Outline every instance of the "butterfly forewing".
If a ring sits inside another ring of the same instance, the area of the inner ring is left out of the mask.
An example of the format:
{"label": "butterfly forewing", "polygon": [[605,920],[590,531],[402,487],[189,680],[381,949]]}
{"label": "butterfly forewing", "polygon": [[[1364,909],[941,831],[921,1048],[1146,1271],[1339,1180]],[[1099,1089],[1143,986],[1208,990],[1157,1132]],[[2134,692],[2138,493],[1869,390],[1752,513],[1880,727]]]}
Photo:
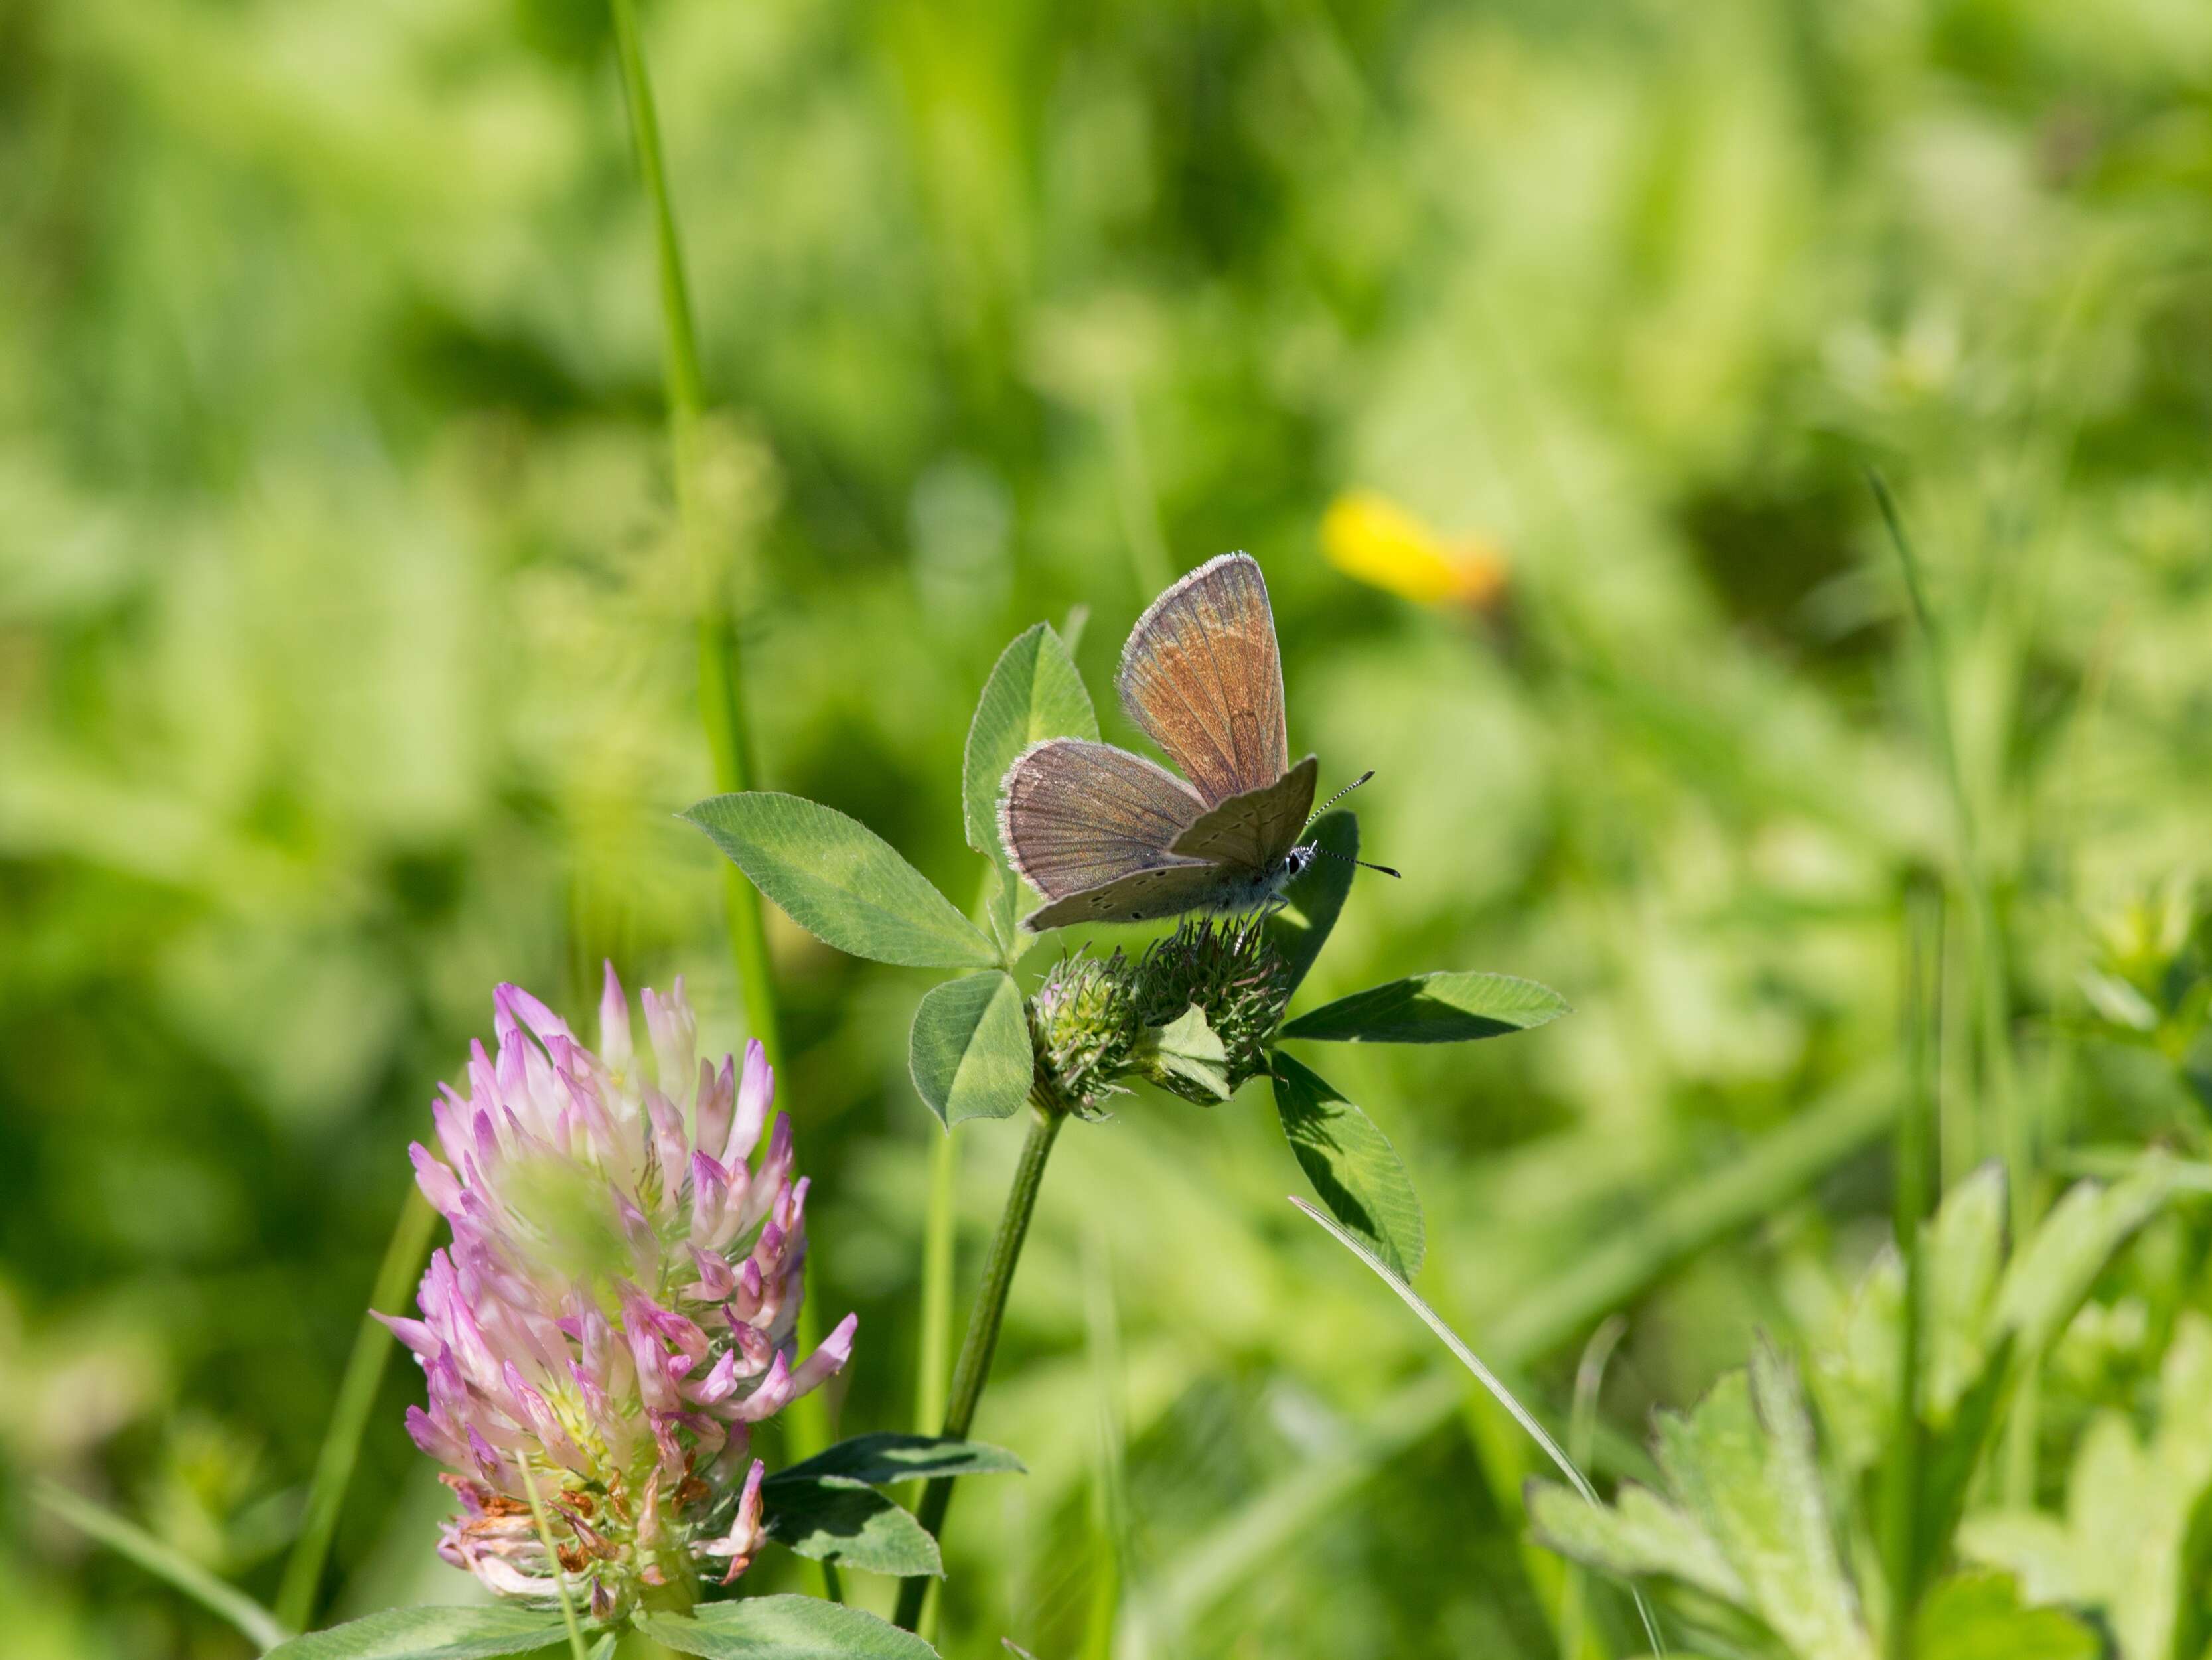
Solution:
{"label": "butterfly forewing", "polygon": [[1130,717],[1188,776],[1207,808],[1276,783],[1287,770],[1287,744],[1279,656],[1267,593],[1259,567],[1249,555],[1236,552],[1210,560],[1170,588],[1139,619],[1124,648],[1116,687]]}
{"label": "butterfly forewing", "polygon": [[1170,850],[1179,855],[1241,866],[1260,873],[1269,872],[1297,842],[1306,824],[1316,790],[1317,759],[1310,755],[1272,785],[1227,799],[1205,814],[1177,838]]}
{"label": "butterfly forewing", "polygon": [[1170,852],[1170,845],[1204,812],[1204,805],[1188,786],[1154,763],[1116,747],[1084,739],[1058,739],[1037,745],[1018,757],[1005,776],[1000,804],[1000,825],[1005,845],[1018,871],[1050,900],[1073,894],[1146,869],[1184,863]]}
{"label": "butterfly forewing", "polygon": [[1031,933],[1085,923],[1119,923],[1149,921],[1214,906],[1224,889],[1224,867],[1200,862],[1180,862],[1130,873],[1109,883],[1056,899],[1024,919],[1022,926]]}

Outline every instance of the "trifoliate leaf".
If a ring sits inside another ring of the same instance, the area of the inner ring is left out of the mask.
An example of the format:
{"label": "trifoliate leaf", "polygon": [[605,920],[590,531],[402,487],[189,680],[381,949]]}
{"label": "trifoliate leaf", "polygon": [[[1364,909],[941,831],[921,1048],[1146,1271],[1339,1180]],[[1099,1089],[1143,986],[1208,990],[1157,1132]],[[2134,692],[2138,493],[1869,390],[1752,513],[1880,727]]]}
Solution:
{"label": "trifoliate leaf", "polygon": [[1025,1467],[1012,1452],[988,1444],[944,1437],[881,1432],[848,1438],[768,1478],[769,1489],[784,1481],[833,1478],[878,1486],[924,1478],[998,1473],[1025,1474]]}
{"label": "trifoliate leaf", "polygon": [[1007,856],[1000,844],[998,809],[1001,784],[1014,759],[1031,745],[1053,738],[1071,737],[1097,740],[1099,731],[1093,706],[1068,648],[1048,624],[1038,622],[1016,638],[1003,652],[985,683],[967,738],[963,768],[963,819],[968,844],[1003,866]]}
{"label": "trifoliate leaf", "polygon": [[564,1624],[559,1612],[503,1607],[414,1607],[384,1610],[331,1628],[295,1638],[270,1651],[266,1660],[485,1660],[535,1651],[564,1640]]}
{"label": "trifoliate leaf", "polygon": [[1319,1198],[1338,1221],[1364,1241],[1398,1274],[1409,1280],[1419,1268],[1425,1249],[1419,1202],[1399,1157],[1383,1133],[1324,1079],[1287,1055],[1275,1055],[1274,1095],[1279,1120],[1293,1152]]}
{"label": "trifoliate leaf", "polygon": [[936,1542],[909,1512],[869,1486],[850,1480],[785,1480],[762,1485],[763,1519],[769,1536],[798,1554],[838,1566],[897,1577],[941,1577],[942,1565]]}
{"label": "trifoliate leaf", "polygon": [[1022,904],[1021,879],[1011,868],[994,861],[984,865],[982,880],[974,914],[1000,946],[1007,964],[1015,963],[1035,941],[1032,937],[1023,934],[1018,927]]}
{"label": "trifoliate leaf", "polygon": [[785,1594],[700,1605],[689,1615],[663,1613],[638,1615],[637,1627],[662,1646],[706,1660],[937,1660],[937,1651],[923,1639],[862,1610],[818,1598]]}
{"label": "trifoliate leaf", "polygon": [[1003,1118],[1015,1113],[1027,1098],[1036,1067],[1019,986],[1002,970],[957,978],[933,988],[921,1000],[909,1035],[909,1072],[919,1094],[948,1128],[970,1118]]}
{"label": "trifoliate leaf", "polygon": [[889,844],[856,820],[819,804],[786,794],[755,791],[719,796],[698,803],[681,816],[703,830],[766,896],[820,939],[851,955],[900,965],[988,968],[1000,962],[998,949]]}
{"label": "trifoliate leaf", "polygon": [[1282,904],[1268,917],[1267,930],[1289,967],[1285,998],[1305,976],[1330,935],[1357,870],[1350,861],[1358,854],[1359,838],[1356,817],[1348,811],[1338,811],[1321,818],[1304,841],[1325,851],[1310,861],[1305,870],[1283,890]]}
{"label": "trifoliate leaf", "polygon": [[1283,1037],[1354,1043],[1435,1043],[1473,1041],[1538,1027],[1569,1011],[1565,1000],[1537,982],[1500,974],[1438,972],[1401,979],[1353,994],[1291,1019],[1282,1030]]}

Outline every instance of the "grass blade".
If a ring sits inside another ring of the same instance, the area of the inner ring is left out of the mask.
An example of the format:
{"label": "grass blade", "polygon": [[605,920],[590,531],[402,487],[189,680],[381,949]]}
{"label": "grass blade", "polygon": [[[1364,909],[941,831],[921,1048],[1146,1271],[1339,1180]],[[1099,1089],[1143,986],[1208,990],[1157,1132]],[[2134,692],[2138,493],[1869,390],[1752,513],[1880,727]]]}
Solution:
{"label": "grass blade", "polygon": [[932,1136],[929,1192],[925,1222],[921,1292],[921,1330],[918,1345],[914,1426],[916,1434],[935,1435],[944,1419],[951,1364],[953,1290],[957,1230],[957,1140],[948,1131]]}
{"label": "grass blade", "polygon": [[[2008,952],[1997,913],[1984,844],[1959,748],[1949,682],[1947,640],[1925,587],[1922,568],[1892,491],[1879,470],[1869,469],[1868,479],[1899,563],[1921,644],[1929,727],[1954,811],[1958,845],[1956,859],[1971,929],[1977,1036],[1983,1089],[1998,1134],[2008,1181],[2012,1239],[2029,1238],[2038,1218],[2033,1138],[2016,1089],[2013,1068]],[[2031,1361],[2009,1416],[2002,1487],[2008,1502],[2018,1505],[2033,1501],[2036,1434],[2034,1364]]]}
{"label": "grass blade", "polygon": [[[1626,1319],[1617,1312],[1602,1322],[1586,1345],[1577,1368],[1569,1425],[1569,1452],[1577,1463],[1589,1462],[1595,1437],[1599,1398],[1607,1365],[1627,1328]],[[1558,1631],[1562,1660],[1578,1660],[1583,1650],[1584,1609],[1583,1567],[1571,1560],[1565,1565]]]}
{"label": "grass blade", "polygon": [[[951,1385],[941,1434],[964,1440],[970,1428],[997,1346],[1012,1277],[1028,1232],[1048,1156],[1066,1115],[1041,1108],[1036,1111],[985,1262],[982,1283],[973,1304]],[[933,1537],[940,1537],[955,1486],[955,1477],[938,1476],[927,1483],[917,1513],[923,1527]],[[916,1631],[933,1579],[912,1577],[902,1583],[894,1622],[906,1631]]]}
{"label": "grass blade", "polygon": [[1112,1268],[1110,1241],[1103,1230],[1095,1226],[1085,1233],[1082,1261],[1087,1348],[1097,1410],[1089,1523],[1091,1530],[1092,1567],[1080,1660],[1112,1660],[1122,1587],[1127,1578],[1130,1538],[1127,1483],[1127,1431],[1121,1396],[1122,1349]]}
{"label": "grass blade", "polygon": [[229,1623],[264,1651],[286,1639],[292,1633],[276,1614],[139,1526],[49,1481],[41,1480],[33,1486],[33,1498],[62,1519],[167,1584]]}
{"label": "grass blade", "polygon": [[[1487,1345],[1502,1364],[1515,1367],[1565,1342],[1713,1240],[1756,1222],[1887,1128],[1896,1110],[1899,1081],[1892,1069],[1877,1066],[1859,1075],[1711,1174],[1668,1184],[1648,1213],[1597,1242],[1569,1267],[1516,1298],[1487,1323]],[[1147,1589],[1143,1599],[1148,1633],[1166,1643],[1395,1457],[1427,1436],[1460,1408],[1466,1397],[1466,1382],[1458,1367],[1447,1365],[1407,1384],[1354,1428],[1349,1438],[1259,1493],[1178,1561],[1163,1583]]]}
{"label": "grass blade", "polygon": [[573,1660],[586,1660],[586,1651],[568,1581],[527,1456],[518,1454],[514,1462],[522,1479],[535,1529],[552,1570],[552,1579]]}
{"label": "grass blade", "polygon": [[1883,1477],[1881,1544],[1891,1600],[1886,1651],[1893,1660],[1911,1660],[1928,1541],[1920,1537],[1926,1433],[1922,1412],[1923,1328],[1927,1296],[1923,1227],[1931,1208],[1930,1152],[1936,1110],[1937,1043],[1942,1024],[1942,901],[1931,885],[1916,885],[1907,897],[1905,998],[1903,1024],[1908,1071],[1905,1100],[1896,1127],[1893,1228],[1904,1272],[1893,1430]]}
{"label": "grass blade", "polygon": [[[1492,1371],[1389,1264],[1317,1207],[1293,1195],[1291,1201],[1354,1254],[1407,1305],[1534,1440],[1580,1495],[1594,1508],[1602,1508],[1602,1501],[1575,1462]],[[1655,1619],[1640,1590],[1632,1584],[1629,1589],[1654,1655],[1666,1652]]]}
{"label": "grass blade", "polygon": [[[300,1535],[285,1564],[275,1616],[289,1630],[305,1630],[313,1622],[318,1590],[367,1426],[395,1340],[380,1323],[363,1313],[311,1481]],[[369,1309],[387,1313],[400,1313],[428,1251],[437,1219],[428,1201],[410,1182],[372,1290]]]}

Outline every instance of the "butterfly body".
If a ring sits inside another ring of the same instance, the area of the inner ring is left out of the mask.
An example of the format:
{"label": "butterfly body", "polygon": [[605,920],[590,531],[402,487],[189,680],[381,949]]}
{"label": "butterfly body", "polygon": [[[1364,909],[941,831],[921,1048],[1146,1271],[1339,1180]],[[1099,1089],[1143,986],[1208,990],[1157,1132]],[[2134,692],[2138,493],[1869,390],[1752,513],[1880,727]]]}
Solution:
{"label": "butterfly body", "polygon": [[999,812],[1003,842],[1018,869],[1048,901],[1023,922],[1032,933],[1080,922],[1133,922],[1192,912],[1246,911],[1270,900],[1310,861],[1314,849],[1299,844],[1313,802],[1318,764],[1312,756],[1289,765],[1279,653],[1263,577],[1249,556],[1232,553],[1207,562],[1170,588],[1139,617],[1123,651],[1116,683],[1126,712],[1181,769],[1182,775],[1116,746],[1070,738],[1044,741],[1018,757],[1005,776]]}

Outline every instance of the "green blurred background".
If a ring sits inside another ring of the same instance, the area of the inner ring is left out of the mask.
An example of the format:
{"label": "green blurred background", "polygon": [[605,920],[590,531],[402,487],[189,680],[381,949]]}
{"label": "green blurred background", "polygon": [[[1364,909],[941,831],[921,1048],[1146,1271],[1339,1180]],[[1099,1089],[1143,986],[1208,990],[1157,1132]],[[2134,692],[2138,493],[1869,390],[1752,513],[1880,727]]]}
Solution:
{"label": "green blurred background", "polygon": [[[1294,750],[1319,750],[1325,785],[1379,769],[1357,802],[1369,848],[1407,878],[1360,882],[1316,988],[1445,965],[1540,976],[1578,1011],[1532,1037],[1332,1064],[1405,1154],[1430,1214],[1425,1291],[1557,1413],[1588,1330],[1615,1303],[1632,1316],[1602,1396],[1615,1442],[1741,1358],[1752,1332],[1813,1321],[1881,1234],[1902,879],[1956,853],[1896,575],[1863,470],[1887,471],[1917,534],[1952,657],[1962,763],[2011,950],[2021,1096],[2044,1140],[2193,1133],[2168,1073],[2064,1036],[2096,917],[2203,854],[2212,779],[2212,12],[2190,0],[1267,1],[1064,7],[1034,0],[662,0],[644,13],[713,399],[708,503],[738,606],[763,779],[863,818],[962,899],[981,869],[960,841],[959,745],[984,673],[1017,628],[1089,605],[1079,657],[1101,697],[1127,623],[1167,576],[1231,546],[1261,558],[1281,622]],[[652,252],[600,0],[0,0],[0,1632],[10,1656],[241,1656],[234,1634],[24,1502],[34,1476],[72,1483],[267,1596],[430,1098],[512,977],[580,1014],[600,957],[653,984],[681,971],[718,1047],[743,1038],[711,848],[671,815],[711,787],[692,684],[693,576],[671,525]],[[1545,1571],[1523,1565],[1514,1461],[1410,1319],[1282,1201],[1301,1185],[1258,1089],[1211,1113],[1151,1094],[1062,1139],[979,1433],[1020,1450],[1034,1474],[967,1493],[953,1516],[947,1653],[982,1657],[1010,1633],[1048,1659],[1121,1656],[1550,1656]],[[905,1025],[928,977],[843,960],[771,915],[823,1314],[861,1313],[843,1428],[909,1426],[929,1119],[905,1078]],[[428,1555],[442,1495],[398,1426],[420,1377],[393,1367],[337,1543],[335,1611],[471,1589]],[[1329,563],[1323,514],[1358,488],[1503,556],[1504,590],[1483,608],[1418,605]],[[1019,1131],[1011,1122],[962,1131],[963,1307]],[[1954,1078],[1942,1134],[1949,1175],[1991,1149],[1971,1077]],[[2054,1447],[2070,1420],[2063,1367],[2045,1413]]]}

